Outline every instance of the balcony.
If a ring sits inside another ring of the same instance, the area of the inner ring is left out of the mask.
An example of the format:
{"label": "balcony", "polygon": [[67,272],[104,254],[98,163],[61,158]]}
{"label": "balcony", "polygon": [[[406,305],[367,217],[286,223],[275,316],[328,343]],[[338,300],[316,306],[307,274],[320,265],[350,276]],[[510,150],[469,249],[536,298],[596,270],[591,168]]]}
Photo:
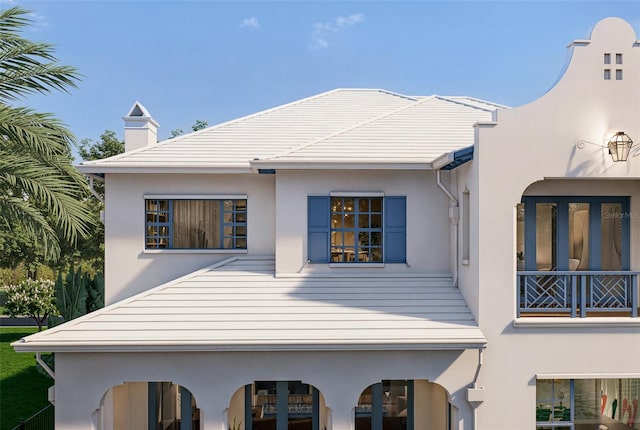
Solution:
{"label": "balcony", "polygon": [[569,316],[573,318],[581,318],[595,316],[629,316],[634,318],[638,317],[638,280],[640,272],[622,271],[517,271],[517,300],[518,306],[517,317],[536,316]]}

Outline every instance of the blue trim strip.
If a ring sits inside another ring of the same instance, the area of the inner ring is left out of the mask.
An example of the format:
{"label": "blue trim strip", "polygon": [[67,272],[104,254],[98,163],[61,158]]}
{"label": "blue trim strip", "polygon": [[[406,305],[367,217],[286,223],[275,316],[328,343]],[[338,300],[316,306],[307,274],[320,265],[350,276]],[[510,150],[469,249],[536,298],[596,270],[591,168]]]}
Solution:
{"label": "blue trim strip", "polygon": [[192,396],[190,392],[185,387],[180,386],[180,395],[181,402],[180,407],[181,415],[180,426],[180,430],[192,430],[192,410],[191,406],[192,402]]}
{"label": "blue trim strip", "polygon": [[406,430],[414,430],[415,424],[414,419],[414,380],[407,380],[407,403],[406,407],[407,413],[407,425]]}
{"label": "blue trim strip", "polygon": [[[245,406],[244,423],[245,421],[244,430],[252,430],[253,426],[252,418],[253,418],[252,412],[253,408],[252,399],[253,401],[252,390],[253,384],[247,384],[244,388],[244,398]],[[228,416],[227,419],[231,419]]]}
{"label": "blue trim strip", "polygon": [[454,157],[453,161],[441,168],[440,170],[452,170],[461,165],[473,160],[474,148],[475,147],[472,146],[453,152]]}
{"label": "blue trim strip", "polygon": [[149,430],[156,430],[158,425],[157,394],[157,390],[158,382],[148,382],[148,424],[147,426]]}
{"label": "blue trim strip", "polygon": [[312,430],[320,430],[320,416],[319,411],[320,413],[319,400],[319,392],[317,388],[312,387]]}
{"label": "blue trim strip", "polygon": [[372,385],[371,390],[371,401],[372,405],[371,420],[371,430],[383,430],[383,412],[382,408],[383,392],[383,383],[377,383]]}
{"label": "blue trim strip", "polygon": [[288,430],[288,381],[276,381],[276,430]]}

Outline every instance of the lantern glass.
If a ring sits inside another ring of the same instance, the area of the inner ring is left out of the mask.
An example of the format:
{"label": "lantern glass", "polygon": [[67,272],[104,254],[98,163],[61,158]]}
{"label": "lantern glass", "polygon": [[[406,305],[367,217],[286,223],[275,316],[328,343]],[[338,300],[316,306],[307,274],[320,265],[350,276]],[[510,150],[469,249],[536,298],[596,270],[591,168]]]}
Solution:
{"label": "lantern glass", "polygon": [[614,162],[622,161],[626,161],[633,143],[629,136],[622,132],[617,132],[610,140],[608,144],[609,152]]}

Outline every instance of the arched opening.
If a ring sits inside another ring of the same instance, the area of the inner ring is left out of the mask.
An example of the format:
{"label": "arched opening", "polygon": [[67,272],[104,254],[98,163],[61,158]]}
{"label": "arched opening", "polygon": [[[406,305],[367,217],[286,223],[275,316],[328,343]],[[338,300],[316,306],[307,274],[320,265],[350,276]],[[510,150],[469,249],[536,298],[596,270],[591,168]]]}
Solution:
{"label": "arched opening", "polygon": [[200,430],[200,411],[197,407],[195,399],[189,390],[171,382],[126,382],[108,389],[101,401],[100,407],[95,415],[98,430],[126,430],[147,429],[170,430]]}
{"label": "arched opening", "polygon": [[452,421],[452,410],[449,400],[448,392],[440,385],[424,380],[384,380],[366,388],[359,397],[355,412],[355,430],[450,430]]}
{"label": "arched opening", "polygon": [[322,394],[314,387],[301,381],[256,381],[237,390],[232,397],[227,414],[227,427],[231,430],[323,430],[328,428],[329,413]]}
{"label": "arched opening", "polygon": [[529,186],[516,206],[516,240],[518,317],[560,316],[564,317],[637,316],[637,275],[630,271],[632,213],[630,211],[630,197],[623,191],[617,196],[609,183],[594,181],[586,185],[555,180],[543,180]]}

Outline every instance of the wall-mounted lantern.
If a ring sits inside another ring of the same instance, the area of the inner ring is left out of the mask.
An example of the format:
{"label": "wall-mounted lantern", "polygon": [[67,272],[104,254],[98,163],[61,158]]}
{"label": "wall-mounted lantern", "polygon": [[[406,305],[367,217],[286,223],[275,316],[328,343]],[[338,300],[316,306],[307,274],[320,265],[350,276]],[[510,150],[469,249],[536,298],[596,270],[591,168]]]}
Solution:
{"label": "wall-mounted lantern", "polygon": [[576,143],[576,147],[580,149],[584,149],[585,143],[603,148],[607,148],[614,162],[627,161],[633,142],[632,140],[625,132],[619,131],[612,137],[608,141],[607,145],[603,145],[585,140],[580,140]]}
{"label": "wall-mounted lantern", "polygon": [[631,139],[628,135],[621,131],[619,131],[609,140],[608,145],[609,152],[614,162],[623,161],[627,161],[628,156],[633,143]]}

